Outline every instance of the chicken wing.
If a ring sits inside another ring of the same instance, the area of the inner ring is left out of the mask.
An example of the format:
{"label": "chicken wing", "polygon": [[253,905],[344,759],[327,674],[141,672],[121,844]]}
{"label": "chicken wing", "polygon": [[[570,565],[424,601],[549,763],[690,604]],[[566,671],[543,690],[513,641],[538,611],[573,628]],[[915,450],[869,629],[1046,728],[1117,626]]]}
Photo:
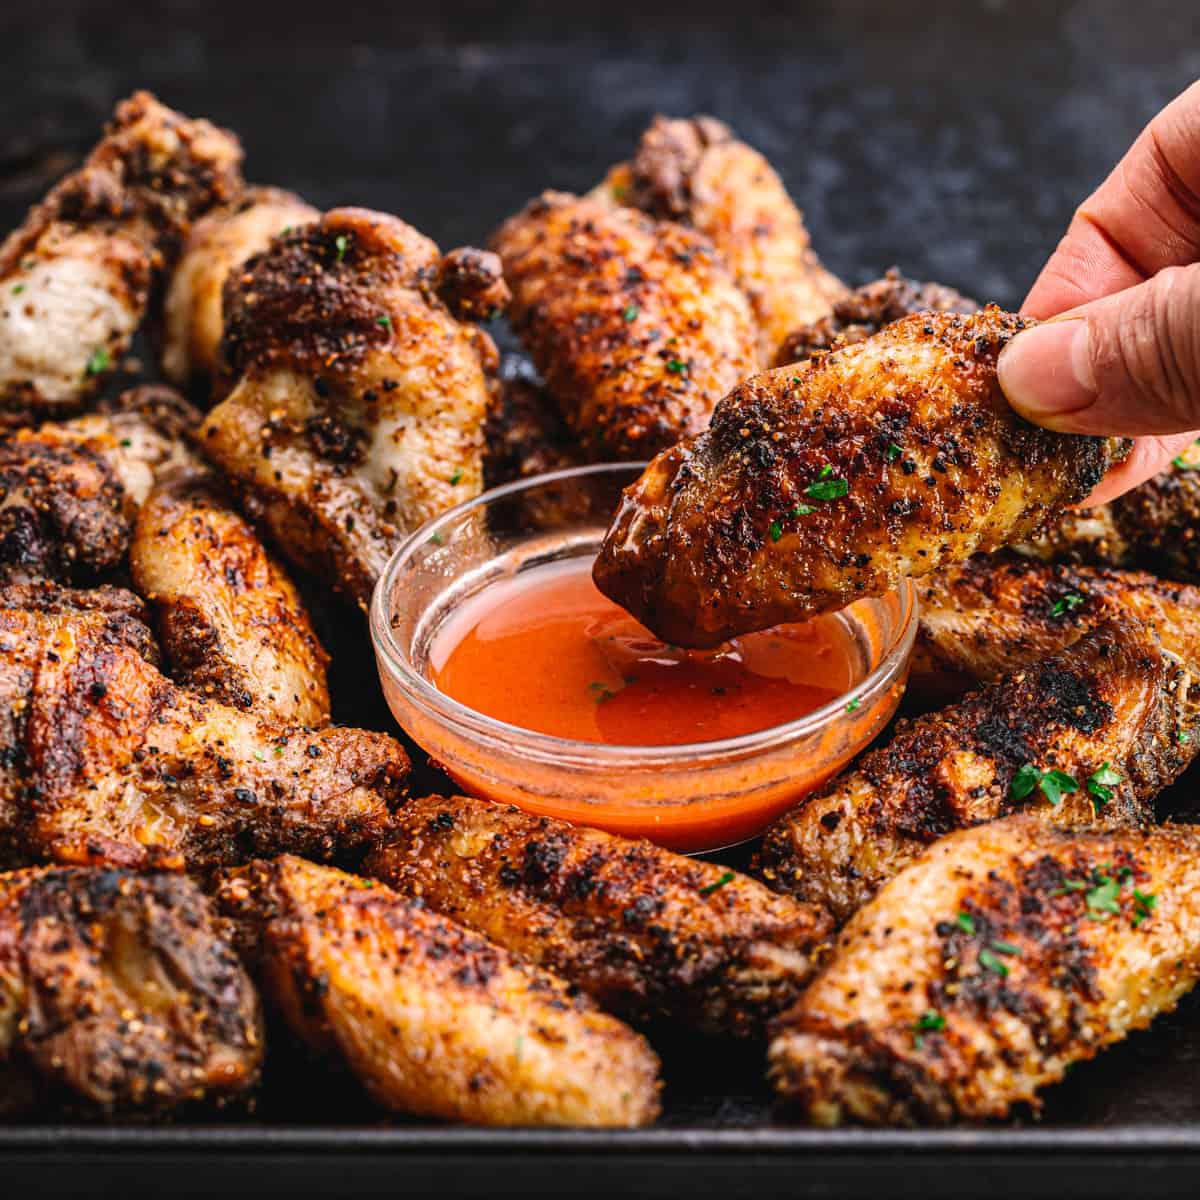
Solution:
{"label": "chicken wing", "polygon": [[26,423],[38,416],[57,415],[81,407],[122,355],[145,314],[151,290],[174,258],[191,222],[213,206],[231,200],[241,188],[239,143],[232,135],[201,120],[190,120],[162,105],[145,91],[118,104],[112,123],[83,166],[60,182],[0,247],[0,424]]}
{"label": "chicken wing", "polygon": [[377,883],[287,856],[228,875],[219,890],[220,902],[254,950],[264,991],[295,1033],[317,1051],[344,1060],[375,1100],[390,1110],[491,1125],[631,1126],[650,1123],[658,1113],[658,1060],[644,1039],[551,975]]}
{"label": "chicken wing", "polygon": [[28,858],[72,863],[195,869],[244,861],[248,855],[293,850],[317,858],[359,852],[382,836],[409,764],[405,753],[391,737],[355,729],[327,728],[319,731],[256,721],[251,714],[205,699],[175,685],[148,662],[141,639],[107,612],[83,612],[64,605],[30,619],[22,609],[0,610],[0,631],[9,651],[0,682],[13,696],[13,718],[0,754],[17,776],[16,835]]}
{"label": "chicken wing", "polygon": [[765,156],[737,139],[726,125],[708,115],[679,120],[660,116],[644,131],[632,162],[616,166],[597,193],[618,204],[631,205],[655,217],[675,221],[695,229],[711,240],[750,302],[759,330],[759,360],[762,367],[773,364],[783,339],[799,326],[827,316],[833,303],[847,293],[844,284],[823,267],[812,249],[803,217]]}
{"label": "chicken wing", "polygon": [[1060,831],[1032,818],[1018,816],[951,836],[934,846],[883,890],[842,932],[832,956],[795,1008],[780,1020],[769,1053],[771,1079],[780,1097],[812,1122],[831,1126],[848,1119],[875,1124],[941,1123],[1003,1117],[1016,1105],[1040,1106],[1040,1090],[1062,1079],[1070,1064],[1087,1059],[1173,1008],[1200,976],[1200,835],[1185,827],[1099,833]]}
{"label": "chicken wing", "polygon": [[814,950],[832,927],[825,913],[773,894],[755,881],[715,864],[678,855],[653,845],[479,800],[431,796],[409,802],[395,815],[396,836],[369,856],[363,871],[485,935],[519,956],[543,965],[592,995],[603,1007],[638,1020],[664,1014],[709,1032],[752,1033],[797,997],[812,972]]}
{"label": "chicken wing", "polygon": [[225,353],[236,384],[226,399],[209,414],[202,431],[204,450],[243,495],[248,512],[266,525],[285,555],[367,605],[375,579],[404,535],[435,514],[480,492],[482,433],[496,351],[486,333],[458,322],[432,290],[440,259],[436,245],[394,217],[359,209],[341,209],[278,238],[225,283]]}
{"label": "chicken wing", "polygon": [[934,282],[919,283],[904,277],[893,267],[880,279],[864,285],[835,301],[829,314],[793,329],[780,345],[772,365],[781,367],[810,358],[817,352],[830,350],[839,345],[857,343],[877,333],[887,325],[905,316],[920,312],[935,311],[953,312],[968,315],[978,311],[978,303],[948,287]]}
{"label": "chicken wing", "polygon": [[261,720],[276,720],[292,726],[315,727],[329,723],[330,705],[326,677],[327,654],[319,643],[294,584],[264,547],[249,524],[228,505],[210,480],[187,478],[163,483],[153,491],[139,513],[130,550],[130,568],[134,586],[155,608],[159,635],[175,682],[230,706],[253,711]]}
{"label": "chicken wing", "polygon": [[1196,678],[1200,678],[1200,588],[1166,582],[1146,573],[1035,562],[1009,555],[981,556],[926,576],[917,582],[920,619],[908,690],[925,700],[959,694],[974,682],[989,682],[1069,646],[1105,620],[1124,618],[1156,634],[1164,649],[1181,660]]}
{"label": "chicken wing", "polygon": [[549,191],[503,225],[493,239],[514,297],[509,315],[587,458],[637,460],[702,429],[718,399],[756,367],[756,333],[749,305],[710,242],[700,234],[669,222],[657,222],[633,210]]}
{"label": "chicken wing", "polygon": [[661,454],[627,491],[594,567],[597,586],[665,640],[688,647],[708,647],[743,633],[837,609],[864,595],[883,594],[900,581],[1028,536],[1070,504],[1081,500],[1128,448],[1127,441],[1055,434],[1026,423],[1008,408],[996,378],[996,357],[1025,321],[992,307],[972,316],[936,313],[906,317],[862,342],[747,380],[718,406],[708,431]]}
{"label": "chicken wing", "polygon": [[755,864],[758,871],[774,887],[827,908],[843,921],[932,842],[955,830],[1022,811],[1059,826],[1131,827],[1153,820],[1153,798],[1182,773],[1200,747],[1200,685],[1161,650],[1155,635],[1126,621],[1102,625],[1063,652],[1033,664],[943,710],[898,725],[891,742],[862,756],[852,768],[769,828]]}
{"label": "chicken wing", "polygon": [[257,187],[247,189],[235,204],[209,213],[196,223],[185,244],[166,291],[163,308],[161,362],[164,375],[174,383],[201,391],[209,390],[217,399],[224,395],[231,382],[222,373],[219,350],[223,332],[222,295],[225,281],[254,255],[266,250],[276,234],[319,220],[320,212],[292,193],[275,188]]}
{"label": "chicken wing", "polygon": [[179,876],[148,876],[110,870],[50,867],[0,875],[0,1072],[7,1075],[0,1112],[58,1102],[95,1111],[160,1115],[199,1101],[222,1103],[241,1097],[257,1082],[264,1043],[257,995],[231,946],[225,940],[205,897],[191,881]]}

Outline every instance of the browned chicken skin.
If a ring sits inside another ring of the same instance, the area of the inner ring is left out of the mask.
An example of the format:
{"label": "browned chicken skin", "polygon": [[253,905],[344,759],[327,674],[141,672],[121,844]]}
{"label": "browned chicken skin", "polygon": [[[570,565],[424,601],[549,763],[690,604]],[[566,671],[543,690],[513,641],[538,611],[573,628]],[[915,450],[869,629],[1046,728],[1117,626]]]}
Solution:
{"label": "browned chicken skin", "polygon": [[[248,513],[266,525],[284,554],[366,605],[376,578],[404,535],[435,514],[481,491],[482,430],[497,351],[485,333],[457,321],[434,291],[440,256],[435,244],[395,217],[350,207],[326,213],[319,222],[278,237],[225,283],[225,356],[236,386],[210,414],[203,428],[203,449],[243,497]],[[467,303],[461,286],[455,303]]]}
{"label": "browned chicken skin", "polygon": [[1062,1079],[1068,1065],[1093,1056],[1174,1007],[1200,976],[1200,835],[1186,827],[1099,833],[1060,831],[1029,817],[1016,816],[952,836],[932,847],[858,913],[840,936],[832,956],[795,1008],[780,1020],[770,1050],[770,1075],[780,1097],[808,1120],[828,1126],[851,1120],[875,1124],[942,1123],[1003,1117],[1021,1103],[1039,1107],[1039,1090]]}
{"label": "browned chicken skin", "polygon": [[757,870],[772,886],[829,909],[843,921],[932,843],[952,831],[1022,811],[1059,826],[1130,827],[1153,820],[1153,798],[1181,774],[1200,747],[1200,684],[1163,653],[1155,636],[1126,621],[1102,625],[1073,645],[939,711],[898,725],[891,741],[859,758],[852,769],[806,800],[768,829],[756,861]]}
{"label": "browned chicken skin", "polygon": [[918,312],[941,311],[971,314],[978,311],[978,303],[948,287],[934,282],[918,283],[902,276],[896,268],[892,268],[882,278],[864,285],[835,301],[829,314],[802,325],[790,332],[779,348],[772,365],[781,367],[810,358],[817,352],[831,350],[837,345],[857,343],[878,332],[893,321]]}
{"label": "browned chicken skin", "polygon": [[594,576],[600,589],[667,641],[690,647],[709,647],[742,633],[840,608],[861,596],[882,594],[908,578],[1028,536],[1088,492],[1127,450],[1128,442],[1049,433],[1015,416],[995,378],[998,354],[1025,321],[991,307],[973,316],[935,313],[906,317],[862,342],[745,381],[718,406],[708,431],[661,454],[626,493],[596,562]]}
{"label": "browned chicken skin", "polygon": [[175,258],[192,221],[212,207],[230,201],[241,188],[241,149],[236,137],[201,120],[191,120],[159,104],[149,93],[139,92],[117,106],[112,123],[82,167],[62,180],[0,247],[0,426],[78,409],[96,389],[127,348],[146,311],[152,288]]}
{"label": "browned chicken skin", "polygon": [[42,868],[0,875],[0,1075],[6,1077],[0,1112],[52,1103],[110,1114],[162,1115],[196,1101],[225,1102],[245,1094],[257,1081],[264,1042],[258,998],[233,949],[223,938],[206,899],[193,883],[180,876],[149,876],[102,869]]}
{"label": "browned chicken skin", "polygon": [[549,191],[503,225],[493,239],[513,294],[510,317],[588,459],[638,460],[702,429],[719,398],[756,367],[756,334],[749,306],[708,239],[671,222],[657,222],[633,210]]}
{"label": "browned chicken skin", "polygon": [[330,716],[326,671],[328,657],[317,639],[293,582],[264,547],[249,524],[231,508],[211,480],[189,477],[159,484],[139,511],[129,556],[134,587],[155,607],[159,634],[174,681],[227,705],[252,711],[260,718],[306,728],[326,725]]}
{"label": "browned chicken skin", "polygon": [[375,1100],[390,1110],[490,1125],[636,1126],[652,1122],[658,1112],[658,1059],[642,1038],[548,973],[377,883],[287,856],[227,875],[219,891],[220,902],[251,944],[264,991],[296,1034],[318,1052],[343,1060]]}
{"label": "browned chicken skin", "polygon": [[769,366],[776,358],[781,341],[798,326],[825,317],[834,301],[845,295],[845,286],[823,267],[812,249],[802,216],[765,156],[737,139],[725,124],[708,116],[674,119],[658,116],[643,134],[632,162],[615,167],[597,193],[616,203],[630,205],[660,219],[668,219],[692,227],[710,239],[750,302],[759,329],[759,365]]}
{"label": "browned chicken skin", "polygon": [[485,445],[483,465],[484,486],[487,490],[506,483],[578,465],[583,460],[580,448],[545,388],[535,380],[519,373],[501,379],[490,403],[484,430]]}
{"label": "browned chicken skin", "polygon": [[381,837],[409,764],[401,747],[386,735],[339,727],[310,732],[299,727],[256,721],[253,716],[179,688],[154,667],[128,613],[81,611],[67,603],[32,613],[23,608],[1,609],[0,693],[14,706],[0,758],[10,772],[8,791],[16,793],[15,838],[29,858],[74,863],[201,868],[241,861],[249,854],[294,850],[318,859],[358,852]]}
{"label": "browned chicken skin", "polygon": [[832,927],[825,913],[775,895],[751,879],[714,864],[687,858],[653,845],[479,800],[433,796],[410,801],[396,814],[395,835],[365,861],[364,871],[576,984],[606,1008],[637,1020],[662,1014],[710,1032],[751,1034],[797,997],[812,972],[814,951]]}
{"label": "browned chicken skin", "polygon": [[925,700],[958,694],[975,682],[993,682],[1005,674],[1066,648],[1105,620],[1125,618],[1158,636],[1164,650],[1179,658],[1200,679],[1200,588],[1167,582],[1147,573],[1034,562],[1010,555],[981,556],[922,578],[917,584],[920,620],[908,691]]}

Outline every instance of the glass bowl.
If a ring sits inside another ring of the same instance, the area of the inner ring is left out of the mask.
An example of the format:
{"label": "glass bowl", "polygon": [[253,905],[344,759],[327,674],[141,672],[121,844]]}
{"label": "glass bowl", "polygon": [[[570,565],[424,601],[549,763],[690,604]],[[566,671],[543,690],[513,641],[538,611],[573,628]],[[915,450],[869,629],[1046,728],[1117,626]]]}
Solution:
{"label": "glass bowl", "polygon": [[622,746],[571,740],[523,729],[476,712],[436,689],[427,677],[430,649],[443,625],[459,605],[494,583],[548,563],[578,556],[595,557],[623,488],[640,476],[641,464],[602,464],[555,472],[502,486],[442,514],[419,529],[392,555],[374,592],[369,626],[385,697],[399,724],[436,764],[472,794],[514,804],[526,810],[651,840],[688,853],[744,842],[842,768],[878,735],[895,711],[903,691],[916,630],[917,593],[909,581],[885,597],[860,599],[837,615],[849,636],[856,682],[843,696],[791,722],[725,740],[665,746]]}

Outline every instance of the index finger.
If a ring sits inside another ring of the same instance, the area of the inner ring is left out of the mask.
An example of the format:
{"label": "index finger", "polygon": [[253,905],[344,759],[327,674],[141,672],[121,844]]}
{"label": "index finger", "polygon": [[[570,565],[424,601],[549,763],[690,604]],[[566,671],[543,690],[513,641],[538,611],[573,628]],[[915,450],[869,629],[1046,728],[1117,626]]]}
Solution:
{"label": "index finger", "polygon": [[1200,260],[1200,86],[1197,82],[1156,115],[1101,186],[1079,207],[1066,233],[1030,291],[1022,311],[1039,318],[1046,318],[1145,281],[1167,266],[1186,265]]}

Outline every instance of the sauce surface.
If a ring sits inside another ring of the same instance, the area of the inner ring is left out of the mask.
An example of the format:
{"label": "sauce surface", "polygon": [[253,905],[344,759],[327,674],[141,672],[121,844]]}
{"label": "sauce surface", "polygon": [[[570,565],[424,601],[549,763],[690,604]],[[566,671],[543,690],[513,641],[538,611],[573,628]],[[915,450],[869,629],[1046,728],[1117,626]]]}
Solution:
{"label": "sauce surface", "polygon": [[439,690],[478,712],[519,727],[564,738],[614,745],[669,745],[729,738],[791,721],[837,698],[856,683],[849,635],[834,616],[743,636],[714,651],[688,651],[664,644],[594,587],[588,560],[580,558],[534,568],[510,580],[489,585],[448,619],[431,645],[429,679]]}

